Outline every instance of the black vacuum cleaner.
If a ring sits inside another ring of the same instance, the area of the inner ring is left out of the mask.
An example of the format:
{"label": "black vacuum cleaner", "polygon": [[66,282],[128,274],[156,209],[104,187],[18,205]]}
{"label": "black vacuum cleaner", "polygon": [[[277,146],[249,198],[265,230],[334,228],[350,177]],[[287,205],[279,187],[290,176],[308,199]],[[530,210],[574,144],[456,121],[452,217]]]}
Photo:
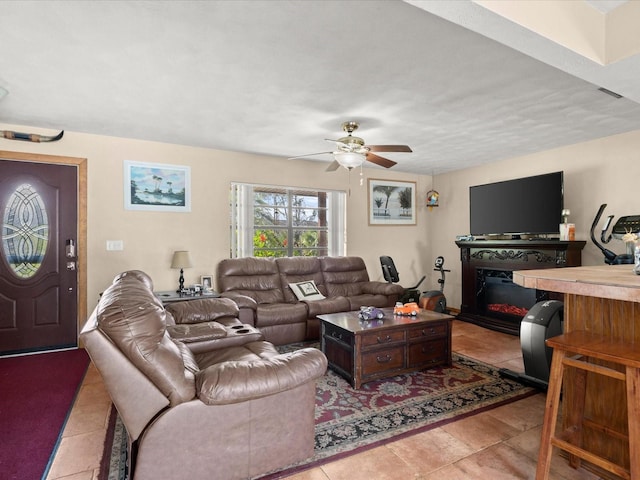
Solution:
{"label": "black vacuum cleaner", "polygon": [[512,379],[524,384],[546,391],[548,387],[550,369],[553,350],[545,344],[545,340],[563,333],[563,302],[555,300],[537,302],[528,312],[520,323],[520,338],[525,370],[523,374],[507,369],[501,369],[499,372],[501,376]]}

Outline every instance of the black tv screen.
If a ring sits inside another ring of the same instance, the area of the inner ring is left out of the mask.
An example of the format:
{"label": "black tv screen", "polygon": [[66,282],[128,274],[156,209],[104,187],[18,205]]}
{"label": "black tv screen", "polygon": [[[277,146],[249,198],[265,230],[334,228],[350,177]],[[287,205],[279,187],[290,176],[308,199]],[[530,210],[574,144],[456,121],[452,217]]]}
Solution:
{"label": "black tv screen", "polygon": [[471,186],[469,191],[470,209],[470,233],[475,236],[486,235],[513,235],[528,234],[532,235],[559,234],[559,225],[562,221],[563,199],[563,171],[546,174],[475,186]]}

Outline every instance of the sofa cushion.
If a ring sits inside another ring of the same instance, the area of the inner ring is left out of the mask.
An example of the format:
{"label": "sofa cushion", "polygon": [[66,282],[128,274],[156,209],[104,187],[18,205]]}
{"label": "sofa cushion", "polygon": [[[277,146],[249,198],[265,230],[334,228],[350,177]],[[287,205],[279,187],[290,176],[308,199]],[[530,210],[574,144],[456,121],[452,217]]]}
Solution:
{"label": "sofa cushion", "polygon": [[212,350],[195,354],[195,358],[200,370],[203,370],[210,366],[224,362],[239,361],[251,361],[270,358],[279,354],[272,343],[262,341],[254,341],[239,345],[235,345],[227,348]]}
{"label": "sofa cushion", "polygon": [[[273,352],[257,354],[255,359],[218,362],[206,368],[200,370],[197,375],[198,396],[200,400],[209,405],[237,403],[275,394],[295,387],[310,381],[314,381],[326,370],[327,362],[326,357],[319,350],[312,348],[308,348],[289,353],[273,355]],[[253,344],[248,344],[250,346],[263,347]]]}
{"label": "sofa cushion", "polygon": [[330,298],[340,296],[347,297],[350,304],[350,310],[358,310],[361,306],[390,307],[404,291],[403,287],[395,284],[374,281],[370,281],[363,258],[357,257],[322,257],[320,261],[327,291]]}
{"label": "sofa cushion", "polygon": [[218,263],[216,271],[218,288],[220,292],[232,292],[253,298],[259,304],[283,303],[284,299],[280,282],[278,268],[273,258],[267,258],[245,257],[247,258],[224,259]]}
{"label": "sofa cushion", "polygon": [[339,296],[341,297],[331,297],[320,300],[307,303],[308,313],[308,318],[313,318],[318,315],[336,313],[352,310],[349,300],[345,297]]}
{"label": "sofa cushion", "polygon": [[321,294],[326,297],[327,293],[324,284],[324,278],[321,271],[320,261],[318,257],[282,257],[275,260],[279,271],[281,280],[281,285],[286,303],[294,303],[300,301],[289,286],[290,283],[313,281]]}
{"label": "sofa cushion", "polygon": [[325,299],[326,297],[321,293],[313,280],[307,280],[299,282],[293,283],[289,283],[288,286],[300,302],[301,301],[308,301],[310,302]]}
{"label": "sofa cushion", "polygon": [[363,258],[357,257],[321,257],[320,261],[326,289],[329,297],[343,296],[347,297],[351,296],[360,295],[363,291],[363,285],[370,281]]}
{"label": "sofa cushion", "polygon": [[297,303],[293,304],[285,303],[277,303],[275,304],[270,304],[258,305],[257,310],[256,322],[256,327],[260,328],[266,326],[278,325],[294,323],[305,322],[308,317],[307,307],[305,303]]}
{"label": "sofa cushion", "polygon": [[347,297],[350,304],[350,310],[359,310],[363,306],[370,306],[382,308],[388,306],[389,301],[387,296],[383,295],[362,294],[358,295]]}
{"label": "sofa cushion", "polygon": [[237,318],[239,313],[238,305],[233,301],[227,298],[205,298],[201,299],[170,303],[164,308],[172,315],[176,324],[189,324],[214,321],[224,317],[233,317]]}
{"label": "sofa cushion", "polygon": [[167,326],[167,330],[173,339],[185,343],[190,343],[223,338],[227,336],[227,329],[221,324],[213,321],[194,324],[187,323]]}

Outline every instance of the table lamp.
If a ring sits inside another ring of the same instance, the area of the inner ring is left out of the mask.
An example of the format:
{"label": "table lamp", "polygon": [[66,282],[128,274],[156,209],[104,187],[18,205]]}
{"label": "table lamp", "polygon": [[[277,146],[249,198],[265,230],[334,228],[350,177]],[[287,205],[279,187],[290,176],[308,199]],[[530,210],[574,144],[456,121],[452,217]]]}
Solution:
{"label": "table lamp", "polygon": [[182,292],[184,288],[184,284],[183,269],[192,267],[192,264],[189,253],[188,251],[174,251],[171,266],[171,268],[176,269],[180,268],[179,286],[178,293]]}

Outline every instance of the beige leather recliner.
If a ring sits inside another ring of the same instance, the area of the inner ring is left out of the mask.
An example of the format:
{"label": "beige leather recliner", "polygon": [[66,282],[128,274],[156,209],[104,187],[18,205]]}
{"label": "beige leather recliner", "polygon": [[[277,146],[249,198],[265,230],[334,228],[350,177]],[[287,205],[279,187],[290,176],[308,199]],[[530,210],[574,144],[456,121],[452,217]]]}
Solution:
{"label": "beige leather recliner", "polygon": [[[167,478],[174,480],[249,479],[305,459],[313,454],[314,440],[315,382],[326,371],[326,357],[318,349],[308,348],[280,355],[272,344],[256,339],[255,330],[239,328],[237,320],[219,323],[209,318],[216,316],[214,308],[198,317],[209,324],[204,330],[196,328],[200,350],[196,354],[184,343],[171,337],[167,325],[184,337],[192,328],[175,330],[174,320],[154,295],[150,278],[141,271],[130,271],[117,276],[103,294],[98,305],[81,332],[81,340],[100,374],[126,428],[129,438],[129,479],[139,480]],[[212,330],[222,340],[220,349],[215,341],[200,338],[206,330]],[[237,339],[243,330],[247,330],[247,344]],[[195,320],[193,307],[189,307],[191,319]]]}

